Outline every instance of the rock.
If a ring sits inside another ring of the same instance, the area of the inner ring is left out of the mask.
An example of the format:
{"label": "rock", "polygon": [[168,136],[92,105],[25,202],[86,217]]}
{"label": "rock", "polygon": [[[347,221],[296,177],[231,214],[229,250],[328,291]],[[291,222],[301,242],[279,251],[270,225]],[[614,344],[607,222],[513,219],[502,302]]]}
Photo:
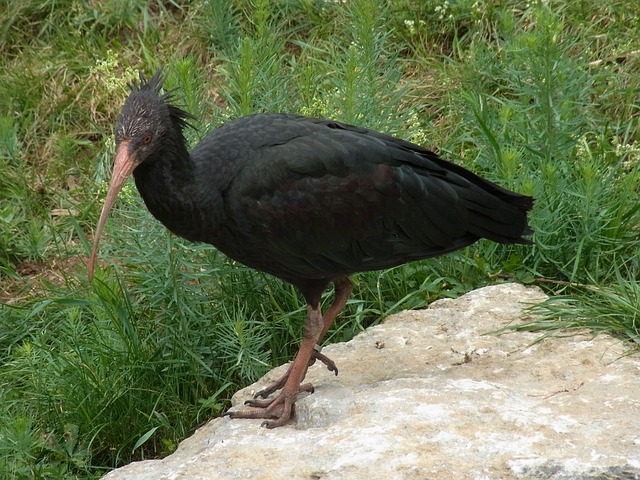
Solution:
{"label": "rock", "polygon": [[[347,343],[331,345],[322,350],[340,366],[337,378],[320,365],[311,367],[306,378],[316,386],[315,392],[296,403],[296,422],[274,430],[261,429],[259,420],[214,419],[181,444],[176,452],[161,460],[137,462],[109,473],[105,480],[180,479],[417,479],[640,479],[640,362],[637,356],[625,356],[625,345],[610,336],[579,335],[549,338],[534,344],[541,334],[522,332],[490,333],[523,317],[523,308],[546,299],[541,290],[514,284],[504,284],[476,290],[455,300],[439,300],[423,311],[405,311],[362,333]],[[261,381],[235,394],[236,409],[258,389],[284,372],[284,365],[267,374]]]}

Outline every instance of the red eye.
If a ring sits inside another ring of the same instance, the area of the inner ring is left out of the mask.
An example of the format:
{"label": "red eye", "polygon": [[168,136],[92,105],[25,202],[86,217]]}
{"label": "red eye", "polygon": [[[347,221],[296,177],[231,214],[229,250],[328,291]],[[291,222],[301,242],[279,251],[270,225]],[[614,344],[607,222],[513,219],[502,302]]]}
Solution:
{"label": "red eye", "polygon": [[152,138],[152,134],[148,134],[143,138],[142,143],[145,144],[149,144],[151,141],[153,137]]}

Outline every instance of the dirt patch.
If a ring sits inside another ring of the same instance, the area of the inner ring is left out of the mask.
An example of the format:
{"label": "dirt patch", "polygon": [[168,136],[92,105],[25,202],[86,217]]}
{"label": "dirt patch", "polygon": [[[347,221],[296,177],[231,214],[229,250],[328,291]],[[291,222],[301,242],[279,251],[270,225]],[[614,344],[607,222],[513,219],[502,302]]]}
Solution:
{"label": "dirt patch", "polygon": [[14,270],[17,276],[0,276],[0,302],[13,305],[25,303],[44,296],[53,289],[66,286],[72,281],[74,274],[85,267],[85,259],[79,256],[66,258],[56,257],[50,258],[42,262],[27,260],[18,263]]}

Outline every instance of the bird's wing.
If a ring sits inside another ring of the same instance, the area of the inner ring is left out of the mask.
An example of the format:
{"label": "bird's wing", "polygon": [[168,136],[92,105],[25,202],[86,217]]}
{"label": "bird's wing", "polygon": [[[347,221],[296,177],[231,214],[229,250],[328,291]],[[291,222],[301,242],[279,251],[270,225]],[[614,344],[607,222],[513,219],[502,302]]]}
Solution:
{"label": "bird's wing", "polygon": [[258,122],[263,130],[259,135],[248,135],[245,155],[251,155],[251,161],[246,162],[226,193],[227,218],[236,224],[233,230],[246,235],[237,242],[250,242],[261,247],[257,255],[239,260],[283,277],[300,278],[315,278],[389,267],[412,260],[442,254],[470,244],[482,236],[482,225],[474,227],[472,216],[502,216],[506,218],[491,219],[484,228],[490,230],[496,221],[507,224],[512,221],[511,214],[491,213],[493,196],[451,168],[449,163],[432,161],[438,156],[427,150],[397,139],[340,123],[286,116],[270,116]]}

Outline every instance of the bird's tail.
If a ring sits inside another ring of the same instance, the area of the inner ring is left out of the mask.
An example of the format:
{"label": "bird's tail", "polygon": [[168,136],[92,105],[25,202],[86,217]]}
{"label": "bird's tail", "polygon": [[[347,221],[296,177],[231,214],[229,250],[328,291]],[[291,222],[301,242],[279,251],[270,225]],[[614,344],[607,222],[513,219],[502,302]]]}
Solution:
{"label": "bird's tail", "polygon": [[487,238],[495,242],[511,244],[530,244],[531,240],[527,236],[532,235],[533,231],[528,223],[528,213],[532,208],[535,201],[532,197],[515,193],[498,186],[484,179],[477,178],[482,181],[473,184],[473,188],[469,189],[464,194],[468,201],[470,218],[469,219],[470,231],[480,237]]}

